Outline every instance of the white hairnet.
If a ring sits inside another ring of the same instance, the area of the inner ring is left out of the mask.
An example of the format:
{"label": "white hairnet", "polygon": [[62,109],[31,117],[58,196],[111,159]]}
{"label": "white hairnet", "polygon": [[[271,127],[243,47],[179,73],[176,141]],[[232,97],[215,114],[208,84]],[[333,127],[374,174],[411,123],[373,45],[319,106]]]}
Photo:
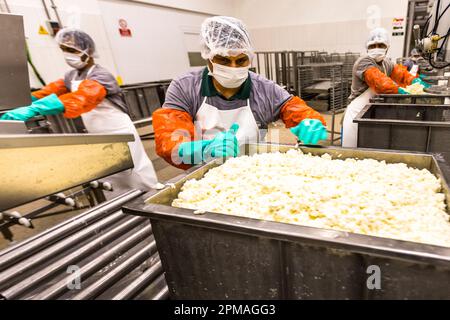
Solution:
{"label": "white hairnet", "polygon": [[246,54],[252,59],[254,52],[251,43],[249,34],[246,27],[243,22],[233,17],[219,16],[208,18],[203,22],[201,29],[202,51],[202,57],[205,59],[212,59],[215,55],[228,56],[237,56],[241,54]]}
{"label": "white hairnet", "polygon": [[386,29],[382,28],[374,28],[370,33],[366,46],[367,48],[370,46],[374,44],[385,44],[389,49],[390,45],[390,39],[389,34]]}
{"label": "white hairnet", "polygon": [[97,57],[96,51],[95,44],[92,38],[85,32],[78,29],[68,28],[63,28],[56,34],[55,39],[60,46],[62,44],[68,47],[87,53],[90,57]]}

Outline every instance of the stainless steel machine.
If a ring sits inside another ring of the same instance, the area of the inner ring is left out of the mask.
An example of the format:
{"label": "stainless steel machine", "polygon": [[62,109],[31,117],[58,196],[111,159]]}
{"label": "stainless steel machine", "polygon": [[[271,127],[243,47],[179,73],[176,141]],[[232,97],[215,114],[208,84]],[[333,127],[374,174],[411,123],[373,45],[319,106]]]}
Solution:
{"label": "stainless steel machine", "polygon": [[[31,119],[25,123],[20,121],[0,121],[0,231],[5,239],[14,240],[14,235],[10,228],[33,228],[33,221],[44,215],[58,214],[49,210],[74,211],[73,217],[0,251],[0,299],[163,299],[167,297],[167,287],[150,225],[146,219],[126,216],[121,211],[121,205],[144,194],[139,190],[116,190],[108,181],[108,176],[134,167],[127,142],[135,140],[133,135],[84,134],[82,123],[59,116],[39,117]],[[21,16],[0,14],[0,37],[6,45],[0,58],[0,116],[6,110],[31,104],[23,23]],[[107,196],[105,192],[115,191]]]}
{"label": "stainless steel machine", "polygon": [[[0,135],[0,210],[3,221],[31,225],[33,213],[24,216],[13,209],[19,205],[49,196],[57,204],[70,205],[78,194],[93,193],[98,196],[90,209],[83,211],[78,215],[19,243],[0,251],[0,299],[129,299],[138,297],[144,299],[163,299],[167,297],[167,288],[151,227],[146,219],[126,216],[121,211],[121,205],[144,194],[139,190],[128,190],[107,201],[101,196],[102,179],[110,175],[134,167],[127,142],[134,140],[133,135],[55,135]],[[68,195],[67,189],[78,188],[77,194]],[[74,283],[73,287],[67,283]]]}
{"label": "stainless steel machine", "polygon": [[24,32],[23,17],[10,14],[0,14],[0,38],[4,44],[0,58],[0,111],[31,104],[30,87],[27,64],[26,45]]}

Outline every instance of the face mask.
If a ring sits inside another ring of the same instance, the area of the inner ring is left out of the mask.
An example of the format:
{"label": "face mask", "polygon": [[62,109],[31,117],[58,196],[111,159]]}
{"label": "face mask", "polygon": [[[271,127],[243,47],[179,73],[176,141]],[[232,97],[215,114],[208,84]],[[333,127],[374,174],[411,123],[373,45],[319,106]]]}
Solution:
{"label": "face mask", "polygon": [[83,61],[81,60],[82,56],[86,53],[79,53],[77,54],[73,53],[63,52],[64,57],[67,64],[72,67],[76,69],[81,69],[85,67],[88,63],[89,59],[86,59],[86,61]]}
{"label": "face mask", "polygon": [[209,71],[209,75],[213,76],[223,87],[228,88],[237,88],[241,86],[247,79],[249,74],[249,67],[242,67],[236,68],[225,66],[211,62],[213,66],[213,72]]}
{"label": "face mask", "polygon": [[369,57],[373,59],[377,62],[380,62],[384,60],[386,56],[387,50],[387,49],[380,48],[377,48],[373,49],[369,49],[368,52]]}

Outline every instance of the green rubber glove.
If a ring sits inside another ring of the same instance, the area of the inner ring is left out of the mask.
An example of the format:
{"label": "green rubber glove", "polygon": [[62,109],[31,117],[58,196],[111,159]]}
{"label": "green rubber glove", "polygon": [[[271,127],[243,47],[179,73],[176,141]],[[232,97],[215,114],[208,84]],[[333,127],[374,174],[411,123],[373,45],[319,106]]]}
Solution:
{"label": "green rubber glove", "polygon": [[40,115],[55,115],[64,112],[64,106],[57,96],[53,94],[38,100],[34,102],[29,106],[17,108],[4,114],[1,118],[1,120],[13,120],[26,121],[35,116]]}
{"label": "green rubber glove", "polygon": [[430,88],[431,86],[431,85],[424,81],[419,77],[420,78],[415,78],[412,82],[412,84],[416,84],[417,83],[421,85],[425,88]]}
{"label": "green rubber glove", "polygon": [[63,104],[56,94],[52,94],[48,96],[38,100],[32,103],[31,107],[39,114],[42,115],[56,115],[64,112],[64,106]]}
{"label": "green rubber glove", "polygon": [[203,154],[205,149],[213,140],[199,140],[197,141],[185,142],[179,145],[178,154],[183,164],[194,165],[201,163],[204,159]]}
{"label": "green rubber glove", "polygon": [[239,154],[239,144],[237,139],[236,134],[240,126],[236,123],[234,123],[227,132],[223,132],[216,135],[209,145],[206,148],[204,152],[204,157],[206,158],[237,157]]}
{"label": "green rubber glove", "polygon": [[40,99],[38,99],[31,94],[30,97],[31,95],[31,101],[34,102],[38,100]]}
{"label": "green rubber glove", "polygon": [[22,121],[26,121],[31,118],[39,114],[30,106],[26,106],[24,107],[20,107],[6,113],[0,118],[0,120],[9,120]]}
{"label": "green rubber glove", "polygon": [[399,94],[408,95],[411,94],[404,89],[405,88],[400,87],[399,86],[398,93]]}
{"label": "green rubber glove", "polygon": [[326,128],[320,120],[314,119],[304,119],[300,124],[295,127],[290,129],[290,130],[302,143],[312,145],[316,145],[319,140],[326,140],[328,136]]}

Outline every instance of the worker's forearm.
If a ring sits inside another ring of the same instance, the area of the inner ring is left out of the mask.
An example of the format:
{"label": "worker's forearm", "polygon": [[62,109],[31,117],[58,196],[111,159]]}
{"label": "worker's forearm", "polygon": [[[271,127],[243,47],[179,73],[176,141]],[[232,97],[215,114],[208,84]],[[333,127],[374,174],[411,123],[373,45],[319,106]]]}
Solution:
{"label": "worker's forearm", "polygon": [[191,166],[181,164],[177,164],[173,161],[177,158],[178,149],[179,145],[184,142],[188,142],[194,140],[194,124],[191,116],[186,112],[178,110],[161,108],[155,111],[152,116],[153,125],[155,136],[156,151],[158,155],[172,165],[182,169],[187,169]]}
{"label": "worker's forearm", "polygon": [[64,115],[67,118],[74,118],[78,117],[82,114],[88,112],[92,110],[104,100],[106,96],[106,89],[102,85],[95,81],[91,80],[84,80],[80,85],[78,90],[72,93],[65,94],[59,97],[64,106],[65,110]]}
{"label": "worker's forearm", "polygon": [[56,94],[58,96],[62,95],[68,92],[68,91],[64,83],[63,79],[60,79],[56,81],[49,84],[45,86],[41,89],[33,92],[31,94],[37,99],[41,99],[47,96],[52,94]]}
{"label": "worker's forearm", "polygon": [[412,84],[412,81],[417,77],[415,76],[414,76],[409,72],[405,66],[400,65],[396,64],[398,65],[395,65],[391,75],[391,78],[400,86],[405,87]]}
{"label": "worker's forearm", "polygon": [[372,67],[365,71],[364,75],[364,79],[367,85],[378,94],[397,94],[399,87],[393,80],[382,72],[376,67]]}
{"label": "worker's forearm", "polygon": [[316,111],[307,105],[305,101],[300,98],[296,96],[285,103],[280,112],[280,117],[288,129],[289,128],[294,127],[306,119],[317,119],[321,121],[326,126],[326,122],[319,112]]}

